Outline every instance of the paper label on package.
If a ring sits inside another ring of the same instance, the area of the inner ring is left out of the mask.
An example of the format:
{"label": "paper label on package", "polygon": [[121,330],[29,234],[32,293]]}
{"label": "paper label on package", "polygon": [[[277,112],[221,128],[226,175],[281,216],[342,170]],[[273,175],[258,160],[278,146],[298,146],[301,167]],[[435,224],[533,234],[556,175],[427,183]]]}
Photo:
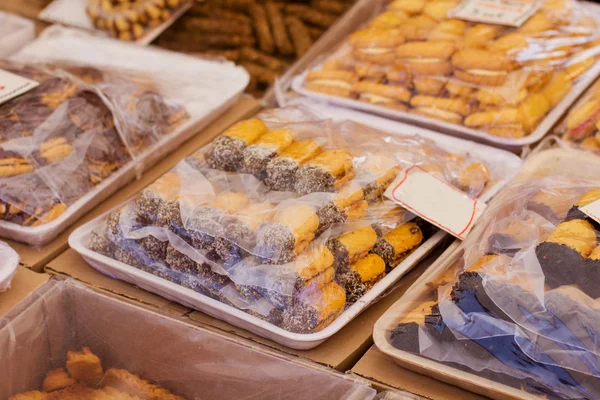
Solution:
{"label": "paper label on package", "polygon": [[461,19],[470,21],[519,27],[537,11],[541,7],[541,2],[537,0],[463,0],[457,7],[448,13],[449,17]]}
{"label": "paper label on package", "polygon": [[596,201],[590,203],[584,206],[579,207],[579,210],[597,222],[600,223],[600,200],[596,200]]}
{"label": "paper label on package", "polygon": [[486,208],[486,204],[469,196],[446,182],[430,174],[418,166],[413,166],[401,172],[385,192],[385,196],[397,203],[402,207],[426,220],[441,229],[462,240],[466,237],[476,221]]}
{"label": "paper label on package", "polygon": [[0,69],[0,105],[33,89],[39,85],[39,83],[35,81],[9,72],[4,70]]}

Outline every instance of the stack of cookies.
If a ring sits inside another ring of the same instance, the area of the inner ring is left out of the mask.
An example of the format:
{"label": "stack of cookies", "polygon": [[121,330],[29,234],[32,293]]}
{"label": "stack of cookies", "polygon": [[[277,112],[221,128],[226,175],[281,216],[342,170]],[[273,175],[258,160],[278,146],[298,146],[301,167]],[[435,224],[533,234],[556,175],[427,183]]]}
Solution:
{"label": "stack of cookies", "polygon": [[506,138],[521,138],[530,134],[571,89],[578,78],[595,63],[600,32],[596,22],[581,6],[570,0],[543,0],[539,10],[518,28],[470,22],[450,17],[453,9],[459,4],[459,0],[393,0],[385,10],[362,29],[353,33],[337,52],[319,68],[308,73],[304,84],[308,90],[436,119]]}
{"label": "stack of cookies", "polygon": [[[142,152],[189,117],[183,108],[164,99],[147,83],[136,83],[92,67],[49,65],[38,67],[2,62],[1,69],[38,81],[39,87],[0,105],[0,219],[26,226],[37,226],[55,220],[74,202],[136,157]],[[121,110],[116,114],[100,96],[101,94]]]}
{"label": "stack of cookies", "polygon": [[250,74],[252,79],[247,91],[259,94],[272,84],[281,73],[298,58],[305,54],[311,46],[356,0],[317,0],[293,2],[285,2],[254,0],[209,0],[195,2],[190,10],[155,41],[160,46],[180,51],[206,56],[222,56],[243,66]]}
{"label": "stack of cookies", "polygon": [[600,81],[598,81],[589,88],[579,102],[572,108],[569,111],[562,123],[558,126],[557,131],[565,141],[575,143],[584,149],[596,152],[600,151]]}

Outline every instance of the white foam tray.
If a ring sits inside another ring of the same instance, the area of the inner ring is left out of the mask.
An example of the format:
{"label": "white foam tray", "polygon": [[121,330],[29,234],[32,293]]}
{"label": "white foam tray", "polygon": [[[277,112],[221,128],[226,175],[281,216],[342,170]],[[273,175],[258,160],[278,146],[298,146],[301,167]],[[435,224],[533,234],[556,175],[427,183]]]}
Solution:
{"label": "white foam tray", "polygon": [[[188,95],[198,92],[198,97],[192,97],[193,101],[183,105],[190,116],[189,120],[138,155],[136,159],[125,165],[69,206],[58,219],[36,227],[26,227],[6,221],[0,221],[0,236],[38,246],[47,243],[86,213],[109,196],[209,124],[236,102],[243,92],[249,81],[249,76],[245,70],[228,62],[207,61],[179,54],[98,37],[73,29],[54,26],[47,29],[42,36],[15,55],[12,59],[25,62],[35,62],[65,60],[75,62],[81,62],[98,67],[140,69],[153,73],[168,71],[170,75],[182,74],[187,82],[194,81],[194,85],[170,88],[177,97],[177,91],[186,91]],[[165,89],[167,96],[169,88]]]}
{"label": "white foam tray", "polygon": [[[87,245],[91,232],[103,223],[102,216],[74,230],[69,239],[69,244],[76,251],[90,264],[99,271],[115,278],[127,281],[147,290],[184,305],[204,312],[212,316],[291,348],[302,350],[314,348],[332,336],[356,317],[439,244],[446,235],[442,230],[438,232],[420,246],[354,304],[347,309],[328,326],[319,332],[306,334],[292,333],[235,308],[153,275],[87,249]],[[502,178],[492,184],[479,199],[486,201],[499,191],[517,172],[521,165],[521,160],[513,154],[483,145],[446,136],[430,131],[366,114],[319,105],[315,105],[314,110],[335,120],[351,120],[383,130],[392,134],[418,134],[436,141],[443,148],[449,151],[469,154],[474,157],[487,161],[492,172]]]}
{"label": "white foam tray", "polygon": [[[444,253],[378,320],[374,326],[373,338],[376,345],[381,351],[391,357],[399,365],[434,378],[495,399],[515,399],[528,400],[536,397],[529,393],[452,367],[396,348],[389,342],[387,333],[399,323],[399,319],[411,311],[411,307],[427,293],[431,291],[431,286],[427,284],[445,273],[461,256],[465,246],[455,243],[450,251]],[[567,175],[574,178],[591,179],[598,179],[600,175],[600,158],[590,153],[573,149],[554,148],[533,154],[526,161],[516,179],[540,178],[557,174]]]}
{"label": "white foam tray", "polygon": [[4,242],[0,242],[0,293],[7,290],[10,286],[12,279],[16,272],[19,265],[20,259],[19,255],[9,245]]}

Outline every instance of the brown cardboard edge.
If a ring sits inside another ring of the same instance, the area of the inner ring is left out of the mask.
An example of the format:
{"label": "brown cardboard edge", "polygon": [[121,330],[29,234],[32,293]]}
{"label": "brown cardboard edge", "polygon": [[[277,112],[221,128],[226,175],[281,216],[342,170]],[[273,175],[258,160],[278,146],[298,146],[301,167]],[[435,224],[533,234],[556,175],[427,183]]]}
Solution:
{"label": "brown cardboard edge", "polygon": [[374,344],[349,372],[364,378],[373,382],[373,386],[379,391],[388,390],[400,390],[429,399],[442,400],[448,399],[475,400],[482,400],[486,398],[463,389],[402,367],[398,365],[389,357],[382,353]]}
{"label": "brown cardboard edge", "polygon": [[454,243],[452,239],[445,240],[414,268],[408,272],[388,291],[387,295],[372,305],[324,343],[310,350],[297,350],[286,347],[268,339],[259,336],[198,311],[193,311],[186,316],[192,321],[243,337],[271,348],[277,351],[301,358],[308,359],[323,365],[344,372],[350,370],[369,349],[373,345],[372,332],[374,324],[386,310],[400,298],[405,292],[438,257],[444,252],[448,244]]}
{"label": "brown cardboard edge", "polygon": [[86,222],[107,211],[135,194],[171,168],[179,161],[207,143],[234,123],[255,114],[260,108],[259,102],[251,96],[244,95],[236,103],[204,129],[200,131],[185,142],[176,150],[164,157],[142,175],[140,179],[131,182],[110,196],[92,211],[81,218],[63,232],[52,242],[38,249],[23,243],[7,240],[8,244],[20,254],[22,265],[35,271],[41,272],[48,263],[58,256],[68,248],[68,237],[72,231]]}
{"label": "brown cardboard edge", "polygon": [[0,318],[6,314],[18,304],[27,298],[36,290],[43,285],[50,279],[49,275],[41,273],[37,273],[21,266],[19,266],[12,280],[10,288],[0,294]]}

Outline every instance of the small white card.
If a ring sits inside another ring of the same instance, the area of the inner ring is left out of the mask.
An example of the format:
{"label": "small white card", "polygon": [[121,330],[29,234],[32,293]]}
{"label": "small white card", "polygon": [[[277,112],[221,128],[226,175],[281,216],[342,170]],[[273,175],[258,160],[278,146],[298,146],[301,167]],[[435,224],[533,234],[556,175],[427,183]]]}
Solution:
{"label": "small white card", "polygon": [[541,2],[537,0],[463,0],[457,7],[448,13],[449,17],[478,22],[519,27],[537,11],[541,7]]}
{"label": "small white card", "polygon": [[35,81],[9,72],[4,70],[0,69],[0,104],[2,104],[37,87],[39,83]]}
{"label": "small white card", "polygon": [[444,181],[435,177],[418,166],[413,166],[400,172],[394,181],[385,192],[385,196],[409,211],[417,215],[443,230],[462,240],[466,237],[476,221],[487,207],[485,203],[471,197]]}
{"label": "small white card", "polygon": [[596,201],[590,203],[584,206],[579,207],[579,210],[597,222],[600,223],[600,200],[596,200]]}

